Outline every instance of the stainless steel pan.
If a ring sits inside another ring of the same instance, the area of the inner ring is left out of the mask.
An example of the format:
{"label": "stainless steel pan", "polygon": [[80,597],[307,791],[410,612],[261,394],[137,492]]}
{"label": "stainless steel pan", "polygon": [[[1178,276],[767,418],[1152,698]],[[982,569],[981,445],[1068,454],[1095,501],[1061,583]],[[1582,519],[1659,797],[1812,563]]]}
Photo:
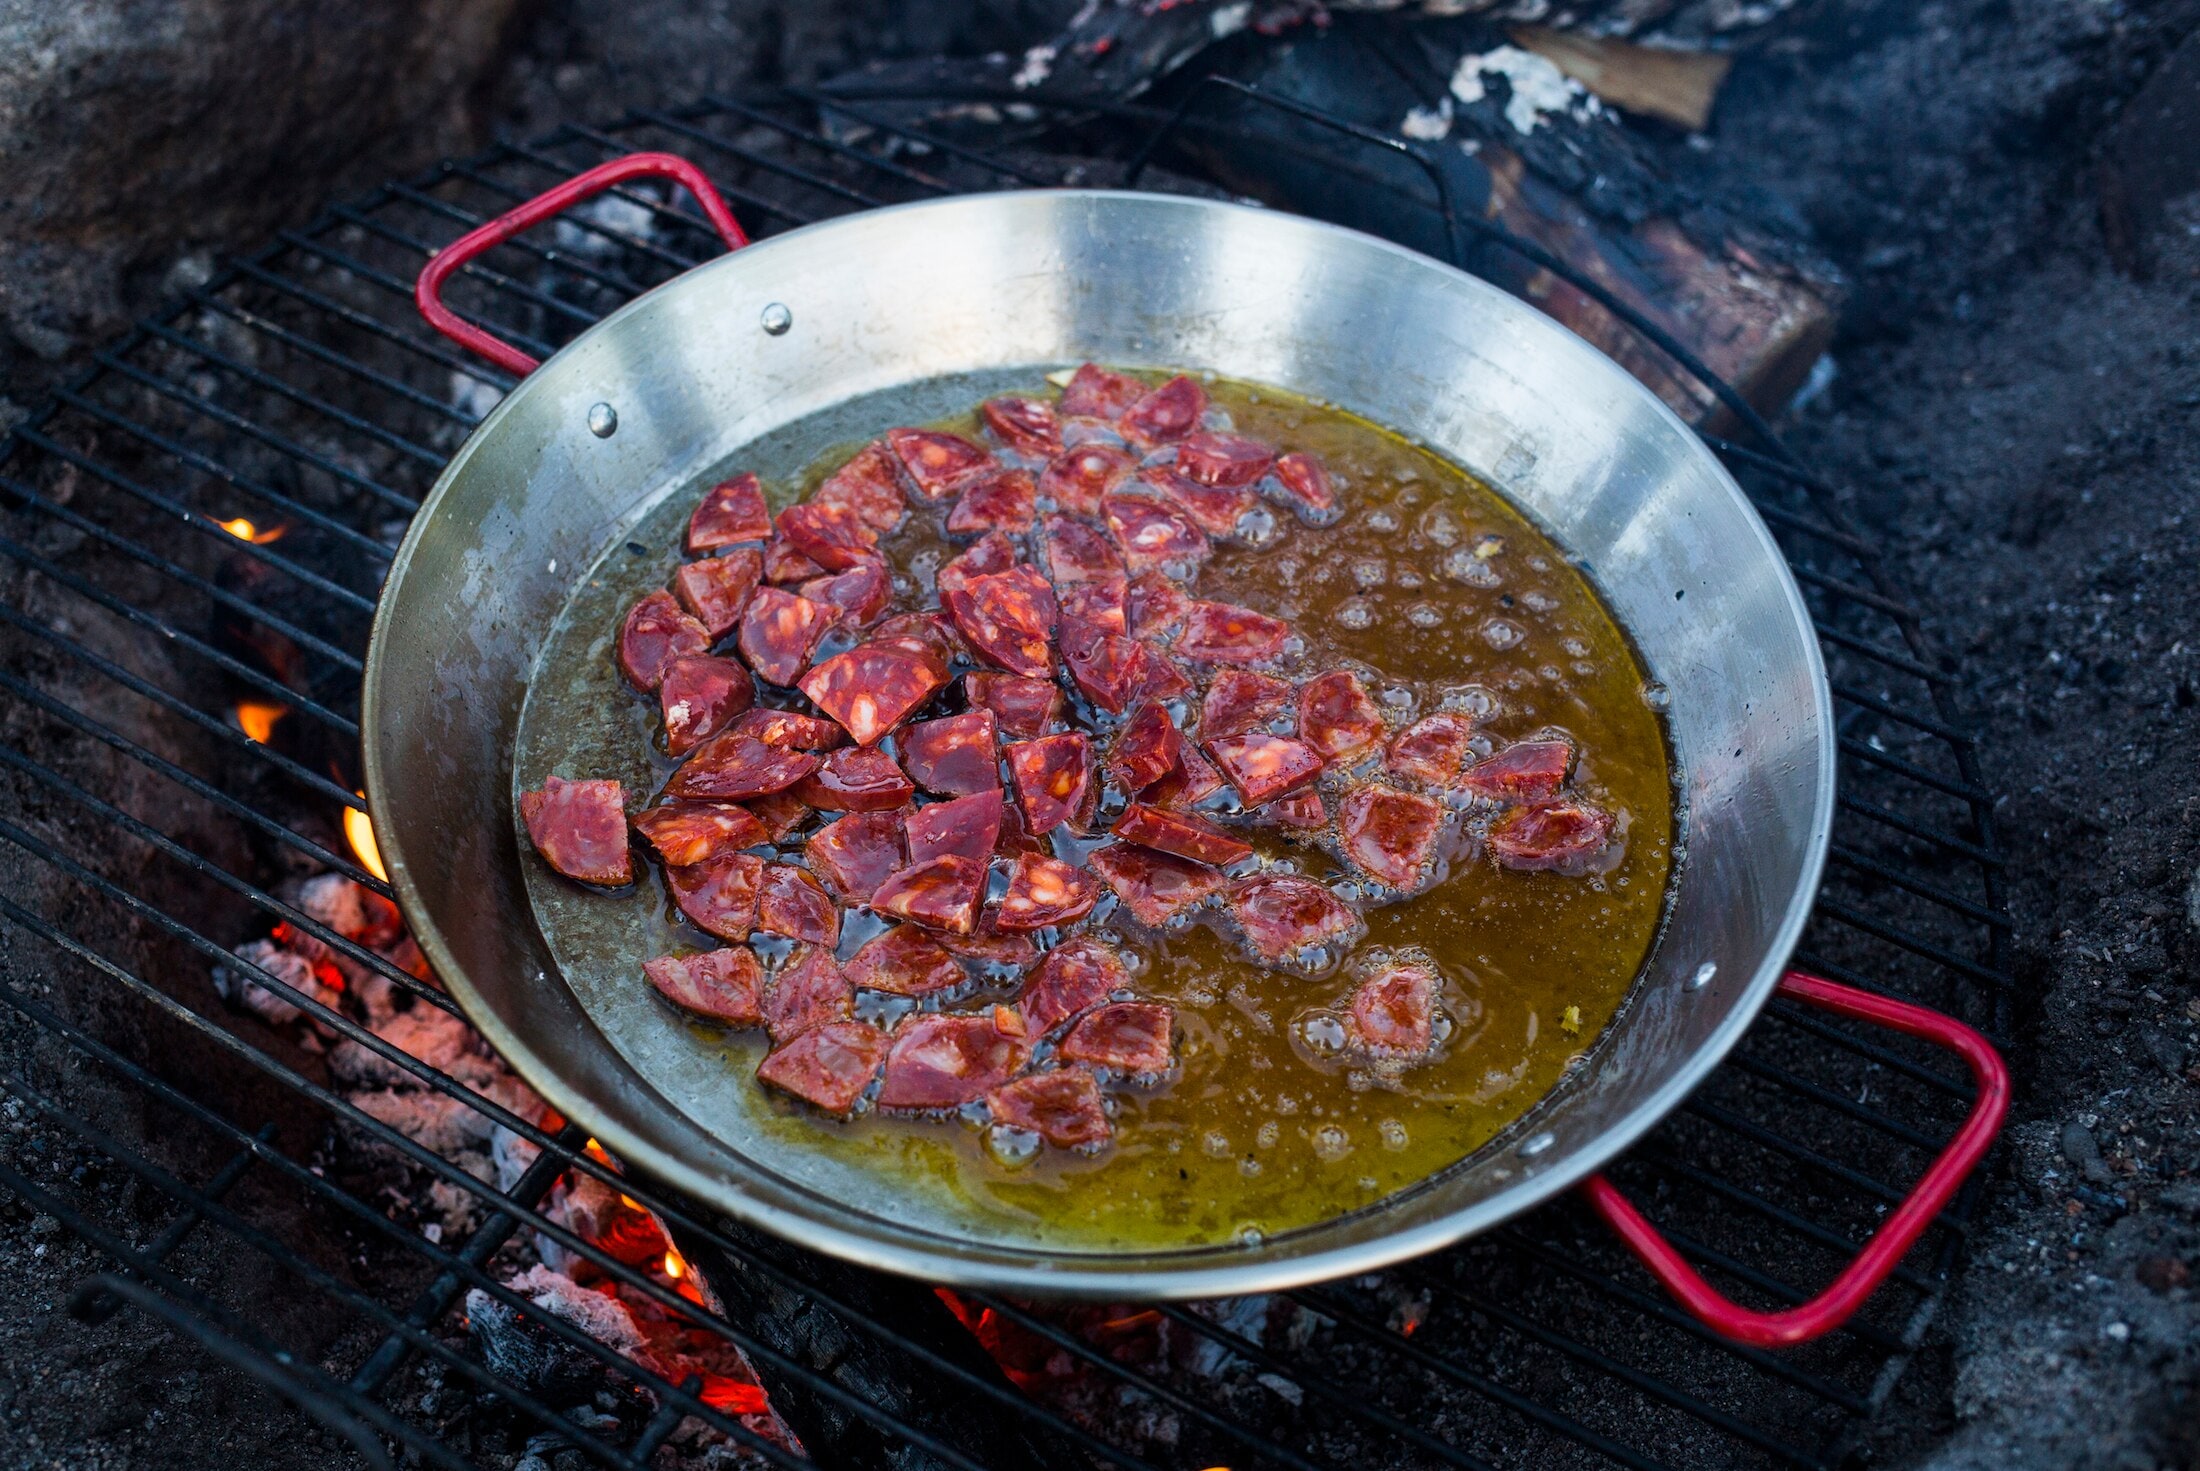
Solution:
{"label": "stainless steel pan", "polygon": [[[1818,883],[1834,806],[1835,745],[1827,683],[1806,608],[1773,541],[1731,478],[1686,426],[1626,373],[1547,318],[1476,279],[1378,239],[1270,211],[1142,193],[1045,191],[958,197],[845,217],[741,248],[637,299],[539,365],[443,308],[439,287],[470,256],[618,179],[665,173],[697,191],[733,246],[739,229],[693,166],[666,155],[638,155],[597,169],[458,242],[422,274],[422,309],[445,331],[526,376],[449,463],[397,555],[376,619],[364,690],[370,813],[405,914],[439,977],[516,1070],[630,1167],[805,1246],[936,1281],[1039,1294],[1181,1297],[1264,1290],[1368,1269],[1458,1240],[1579,1185],[1677,1293],[1725,1330],[1759,1342],[1793,1342],[1844,1317],[1915,1236],[1994,1134],[2004,1093],[1991,1050],[1956,1022],[1802,977],[1785,981],[1798,995],[1957,1046],[1982,1081],[1975,1117],[1926,1184],[1820,1304],[1788,1314],[1751,1315],[1718,1300],[1595,1173],[1677,1106],[1734,1045],[1778,985]],[[652,1007],[609,1004],[601,979],[562,973],[531,911],[510,797],[514,736],[537,648],[581,577],[658,503],[758,445],[787,455],[877,430],[846,406],[925,402],[940,387],[1089,361],[1213,371],[1334,403],[1427,444],[1498,487],[1579,559],[1668,690],[1686,838],[1667,927],[1625,1008],[1586,1066],[1507,1137],[1383,1205],[1249,1245],[1107,1253],[1061,1249],[815,1163],[790,1139],[730,1127],[705,1090],[726,1091],[704,1048]]]}

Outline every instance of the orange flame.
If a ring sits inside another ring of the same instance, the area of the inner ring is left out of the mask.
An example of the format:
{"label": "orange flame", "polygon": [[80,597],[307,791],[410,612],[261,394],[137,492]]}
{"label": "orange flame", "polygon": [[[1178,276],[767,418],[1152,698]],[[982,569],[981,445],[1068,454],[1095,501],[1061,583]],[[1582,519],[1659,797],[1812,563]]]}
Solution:
{"label": "orange flame", "polygon": [[284,534],[285,528],[279,525],[262,531],[249,519],[237,518],[221,522],[222,528],[234,537],[255,544],[266,544],[277,540]]}
{"label": "orange flame", "polygon": [[255,743],[265,744],[271,741],[275,725],[290,712],[288,706],[280,703],[255,701],[240,701],[232,712],[240,729]]}
{"label": "orange flame", "polygon": [[347,807],[343,811],[342,823],[345,836],[361,865],[379,879],[388,882],[388,875],[381,858],[370,818],[363,810]]}
{"label": "orange flame", "polygon": [[676,1281],[684,1276],[687,1269],[684,1261],[677,1251],[667,1250],[663,1260],[663,1270],[666,1276]]}

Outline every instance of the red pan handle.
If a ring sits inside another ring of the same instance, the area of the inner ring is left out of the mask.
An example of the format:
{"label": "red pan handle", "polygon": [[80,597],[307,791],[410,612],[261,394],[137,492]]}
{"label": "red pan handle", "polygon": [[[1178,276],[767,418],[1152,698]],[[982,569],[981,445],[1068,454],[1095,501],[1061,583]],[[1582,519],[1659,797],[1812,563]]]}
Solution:
{"label": "red pan handle", "polygon": [[445,280],[475,257],[616,184],[639,177],[666,177],[687,187],[731,251],[744,247],[749,239],[717,190],[700,169],[681,156],[662,152],[638,152],[617,157],[585,171],[473,229],[431,257],[416,281],[415,300],[420,313],[437,331],[476,354],[522,377],[539,365],[539,360],[458,316],[440,298]]}
{"label": "red pan handle", "polygon": [[1894,1268],[1988,1150],[2000,1130],[2010,1099],[2010,1079],[2002,1058],[1978,1031],[1938,1012],[1792,970],[1779,983],[1780,994],[1838,1014],[1884,1026],[1936,1043],[1962,1056],[1972,1072],[1978,1093],[1963,1127],[1849,1265],[1814,1299],[1784,1311],[1758,1313],[1729,1300],[1706,1282],[1604,1174],[1592,1175],[1579,1187],[1595,1210],[1659,1281],[1691,1313],[1719,1334],[1753,1347],[1788,1347],[1820,1337],[1847,1322]]}

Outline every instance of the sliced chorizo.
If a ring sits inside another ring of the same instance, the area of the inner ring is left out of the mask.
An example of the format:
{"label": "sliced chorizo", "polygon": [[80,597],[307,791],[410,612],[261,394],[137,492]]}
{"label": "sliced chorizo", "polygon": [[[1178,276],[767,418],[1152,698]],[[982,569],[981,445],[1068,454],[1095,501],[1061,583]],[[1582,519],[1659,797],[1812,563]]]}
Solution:
{"label": "sliced chorizo", "polygon": [[1154,1002],[1115,1002],[1094,1009],[1074,1024],[1062,1039],[1057,1053],[1064,1062],[1084,1064],[1127,1079],[1153,1079],[1168,1071],[1173,1057],[1173,1008]]}
{"label": "sliced chorizo", "polygon": [[997,718],[991,709],[979,707],[959,715],[913,723],[898,738],[903,763],[910,777],[926,790],[945,796],[962,796],[1001,788]]}
{"label": "sliced chorizo", "polygon": [[858,988],[918,999],[967,986],[971,979],[961,964],[920,927],[904,923],[888,929],[862,945],[849,960],[845,969],[849,978]]}
{"label": "sliced chorizo", "polygon": [[792,686],[805,670],[818,643],[837,620],[837,610],[777,587],[763,586],[754,591],[741,619],[736,645],[742,656],[759,676],[773,685]]}
{"label": "sliced chorizo", "polygon": [[1207,393],[1197,381],[1180,374],[1149,391],[1118,418],[1118,428],[1133,444],[1148,448],[1180,440],[1199,428],[1208,406]]}
{"label": "sliced chorizo", "polygon": [[878,1100],[881,1108],[926,1111],[954,1109],[975,1102],[1022,1070],[1030,1056],[1027,1042],[1002,1030],[994,1017],[928,1013],[906,1017],[893,1031]]}
{"label": "sliced chorizo", "polygon": [[1093,625],[1064,620],[1058,632],[1063,661],[1078,689],[1097,707],[1112,714],[1120,714],[1147,691],[1147,653],[1144,645],[1126,636],[1111,634]]}
{"label": "sliced chorizo", "polygon": [[1184,631],[1172,647],[1180,655],[1196,662],[1244,666],[1270,663],[1280,656],[1293,635],[1289,623],[1255,610],[1217,602],[1193,601],[1187,610]]}
{"label": "sliced chorizo", "polygon": [[731,803],[672,801],[634,815],[633,824],[668,866],[682,866],[700,862],[712,856],[765,844],[773,840],[764,824],[745,807]]}
{"label": "sliced chorizo", "polygon": [[972,708],[990,711],[995,717],[999,731],[1006,736],[1030,739],[1056,732],[1066,719],[1067,708],[1060,688],[1050,679],[980,671],[963,676],[964,699]]}
{"label": "sliced chorizo", "polygon": [[1026,470],[1004,467],[965,477],[944,526],[949,536],[976,536],[992,532],[1021,533],[1030,530],[1036,516],[1036,494],[1033,476]]}
{"label": "sliced chorizo", "polygon": [[903,468],[907,482],[919,499],[929,502],[941,500],[952,494],[960,479],[996,463],[982,447],[951,433],[904,428],[889,430],[885,440]]}
{"label": "sliced chorizo", "polygon": [[618,781],[597,779],[574,781],[551,775],[541,790],[522,792],[519,798],[521,813],[533,845],[553,870],[578,881],[605,887],[619,887],[632,881],[633,873],[622,786]]}
{"label": "sliced chorizo", "polygon": [[1057,609],[1051,592],[1033,571],[1030,577],[1020,575],[1029,569],[1017,565],[1003,572],[973,577],[966,586],[946,593],[945,605],[959,633],[981,658],[1011,673],[1033,678],[1049,678],[1053,669],[1050,640]]}
{"label": "sliced chorizo", "polygon": [[999,839],[1003,806],[1003,793],[997,788],[915,808],[905,818],[905,830],[910,862],[913,866],[946,854],[960,855],[983,865],[994,852]]}
{"label": "sliced chorizo", "polygon": [[1127,592],[1128,632],[1143,640],[1164,638],[1181,629],[1192,602],[1178,581],[1160,572],[1149,571],[1136,576],[1130,583]]}
{"label": "sliced chorizo", "polygon": [[801,712],[775,708],[759,707],[742,714],[729,728],[730,732],[752,736],[766,745],[783,750],[820,752],[832,750],[847,743],[846,733],[836,722]]}
{"label": "sliced chorizo", "polygon": [[989,399],[980,406],[980,415],[987,429],[1007,447],[1021,454],[1042,458],[1058,453],[1062,447],[1060,420],[1054,406],[1042,400],[1010,395]]}
{"label": "sliced chorizo", "polygon": [[703,655],[674,659],[667,667],[659,691],[668,754],[682,756],[703,740],[721,731],[755,703],[755,683],[747,667],[731,658]]}
{"label": "sliced chorizo", "polygon": [[1266,484],[1273,487],[1276,495],[1312,524],[1325,525],[1335,518],[1336,502],[1330,477],[1320,460],[1304,453],[1293,452],[1281,455],[1275,460]]}
{"label": "sliced chorizo", "polygon": [[1385,764],[1390,773],[1440,789],[1458,787],[1471,752],[1470,744],[1476,726],[1467,714],[1440,710],[1412,723],[1391,737],[1385,748]]}
{"label": "sliced chorizo", "polygon": [[816,810],[842,812],[891,810],[907,806],[915,794],[915,785],[891,756],[876,748],[848,746],[827,753],[818,769],[787,790]]}
{"label": "sliced chorizo", "polygon": [[778,516],[777,529],[790,545],[828,572],[841,572],[866,563],[878,561],[877,534],[855,511],[844,506],[809,502],[786,507]]}
{"label": "sliced chorizo", "polygon": [[1113,1126],[1093,1074],[1080,1067],[1065,1067],[1028,1075],[998,1086],[985,1096],[989,1110],[996,1124],[1033,1133],[1052,1147],[1089,1153],[1103,1149],[1113,1138]]}
{"label": "sliced chorizo", "polygon": [[1347,1015],[1348,1031],[1355,1048],[1382,1059],[1418,1060],[1427,1056],[1433,1048],[1436,1005],[1441,979],[1432,965],[1412,960],[1385,964],[1360,982],[1352,996]]}
{"label": "sliced chorizo", "polygon": [[893,591],[890,576],[881,562],[873,561],[859,564],[845,571],[813,578],[798,585],[798,594],[816,604],[837,609],[840,623],[861,629],[876,620],[890,603]]}
{"label": "sliced chorizo", "polygon": [[1086,807],[1091,783],[1090,743],[1084,734],[1072,732],[1009,744],[1005,751],[1027,832],[1041,838],[1066,822],[1075,822]]}
{"label": "sliced chorizo", "polygon": [[1445,826],[1447,809],[1433,798],[1371,782],[1348,791],[1339,804],[1338,841],[1348,861],[1375,880],[1393,889],[1411,893],[1421,888],[1430,873]]}
{"label": "sliced chorizo", "polygon": [[682,565],[674,574],[673,589],[681,606],[703,626],[712,641],[722,638],[735,627],[748,600],[762,577],[762,555],[756,549],[743,549]]}
{"label": "sliced chorizo", "polygon": [[1269,675],[1233,668],[1217,669],[1204,694],[1200,710],[1198,730],[1201,739],[1214,739],[1238,735],[1250,730],[1270,730],[1277,718],[1295,709],[1297,691],[1286,681]]}
{"label": "sliced chorizo", "polygon": [[1322,796],[1310,788],[1271,801],[1253,810],[1249,815],[1256,821],[1279,827],[1300,830],[1318,830],[1327,827],[1328,817]]}
{"label": "sliced chorizo", "polygon": [[950,594],[967,588],[975,578],[1005,571],[1016,564],[1018,556],[1016,546],[1005,533],[993,532],[985,535],[960,554],[941,566],[935,577],[935,588],[943,603]]}
{"label": "sliced chorizo", "polygon": [[1171,503],[1204,532],[1213,537],[1230,538],[1240,534],[1245,516],[1260,506],[1259,494],[1249,488],[1202,485],[1162,468],[1145,470],[1140,482],[1146,489]]}
{"label": "sliced chorizo", "polygon": [[975,930],[987,877],[988,863],[949,851],[891,874],[873,894],[870,905],[878,911],[934,929],[966,934]]}
{"label": "sliced chorizo", "polygon": [[666,793],[672,797],[739,802],[787,789],[818,768],[820,758],[809,752],[779,749],[738,730],[729,730],[700,744],[667,785]]}
{"label": "sliced chorizo", "polygon": [[1500,802],[1517,804],[1544,802],[1556,797],[1571,769],[1575,753],[1569,741],[1555,739],[1520,741],[1469,768],[1463,775],[1459,785],[1476,796]]}
{"label": "sliced chorizo", "polygon": [[1071,446],[1051,460],[1040,474],[1037,484],[1038,497],[1057,511],[1083,515],[1099,515],[1103,496],[1129,480],[1136,473],[1137,461],[1123,449],[1097,442]]}
{"label": "sliced chorizo", "polygon": [[1144,790],[1143,796],[1150,804],[1176,810],[1192,808],[1227,785],[1218,770],[1192,744],[1186,743],[1179,750],[1176,763],[1170,770]]}
{"label": "sliced chorizo", "polygon": [[1111,998],[1116,992],[1129,990],[1132,978],[1118,950],[1091,937],[1075,937],[1049,950],[1027,979],[1016,1003],[1034,1040],[1043,1039],[1066,1022]]}
{"label": "sliced chorizo", "polygon": [[1112,842],[1093,851],[1087,861],[1109,886],[1125,910],[1141,923],[1154,928],[1165,927],[1221,890],[1226,880],[1219,870],[1206,864],[1124,842]]}
{"label": "sliced chorizo", "polygon": [[1257,807],[1312,783],[1325,767],[1318,750],[1303,740],[1250,730],[1238,735],[1203,741],[1203,748],[1247,807]]}
{"label": "sliced chorizo", "polygon": [[636,688],[653,693],[661,684],[665,670],[674,659],[706,654],[713,639],[703,624],[681,607],[672,594],[661,589],[649,593],[634,604],[623,621],[616,649],[617,664],[625,678]]}
{"label": "sliced chorizo", "polygon": [[1087,417],[1114,421],[1135,404],[1148,392],[1148,385],[1135,377],[1106,370],[1088,362],[1076,369],[1065,386],[1059,404],[1059,411],[1064,416]]}
{"label": "sliced chorizo", "polygon": [[1127,578],[1122,572],[1116,572],[1102,579],[1070,584],[1058,589],[1059,619],[1064,623],[1073,621],[1091,626],[1111,635],[1121,636],[1127,634]]}
{"label": "sliced chorizo", "polygon": [[1105,768],[1111,778],[1127,793],[1138,794],[1174,770],[1184,747],[1182,736],[1166,708],[1156,702],[1141,705],[1123,724],[1106,759]]}
{"label": "sliced chorizo", "polygon": [[1191,578],[1213,553],[1207,534],[1173,503],[1150,494],[1113,491],[1102,498],[1102,512],[1126,569],[1133,575],[1156,570],[1180,580]]}
{"label": "sliced chorizo", "polygon": [[758,475],[746,472],[719,483],[706,492],[689,519],[685,542],[689,554],[698,554],[748,541],[761,541],[771,533],[771,521]]}
{"label": "sliced chorizo", "polygon": [[696,864],[665,869],[666,880],[678,909],[692,923],[705,932],[732,941],[745,940],[754,929],[758,902],[758,884],[765,861],[753,854],[740,852],[714,856]]}
{"label": "sliced chorizo", "polygon": [[880,1070],[889,1046],[887,1035],[869,1023],[845,1020],[811,1029],[771,1052],[757,1069],[758,1080],[804,1101],[833,1116],[845,1116],[853,1110]]}
{"label": "sliced chorizo", "polygon": [[776,585],[797,584],[824,575],[826,569],[802,552],[786,537],[775,534],[762,549],[762,572],[765,583]]}
{"label": "sliced chorizo", "polygon": [[812,1029],[846,1020],[853,1015],[854,988],[835,960],[831,948],[822,944],[798,944],[775,973],[766,980],[759,997],[763,1022],[774,1042],[782,1044]]}
{"label": "sliced chorizo", "polygon": [[906,498],[901,488],[897,460],[882,440],[872,442],[826,479],[810,497],[814,504],[845,507],[862,519],[876,534],[887,535],[898,529],[907,514]]}
{"label": "sliced chorizo", "polygon": [[728,1026],[755,1026],[763,1021],[758,999],[763,975],[755,954],[743,946],[681,956],[666,955],[643,962],[645,976],[662,997],[685,1012]]}
{"label": "sliced chorizo", "polygon": [[1320,883],[1294,874],[1259,874],[1231,887],[1226,906],[1254,953],[1269,964],[1295,968],[1314,968],[1327,960],[1332,952],[1346,948],[1366,931],[1360,916]]}
{"label": "sliced chorizo", "polygon": [[999,926],[1006,931],[1029,931],[1072,923],[1090,911],[1101,896],[1098,884],[1086,871],[1051,857],[1027,853],[1018,856],[999,910]]}
{"label": "sliced chorizo", "polygon": [[1570,802],[1518,808],[1504,814],[1489,829],[1489,845],[1500,867],[1516,870],[1582,872],[1594,867],[1609,849],[1615,820],[1612,813],[1581,803]]}
{"label": "sliced chorizo", "polygon": [[931,698],[948,680],[947,668],[935,658],[903,645],[872,641],[838,655],[816,666],[800,679],[798,688],[828,715],[837,720],[859,747],[872,745]]}
{"label": "sliced chorizo", "polygon": [[1356,672],[1341,669],[1328,671],[1307,682],[1299,692],[1299,734],[1331,764],[1346,764],[1355,760],[1382,738],[1385,728],[1379,709]]}
{"label": "sliced chorizo", "polygon": [[804,870],[791,865],[767,863],[759,877],[757,930],[818,946],[829,952],[839,939],[839,911],[817,879]]}
{"label": "sliced chorizo", "polygon": [[1201,431],[1186,436],[1177,446],[1174,467],[1178,476],[1207,487],[1244,487],[1260,479],[1274,463],[1275,453],[1269,445],[1248,436],[1225,432]]}
{"label": "sliced chorizo", "polygon": [[850,813],[809,836],[804,849],[808,866],[848,903],[869,904],[880,884],[907,864],[903,811]]}
{"label": "sliced chorizo", "polygon": [[1049,514],[1042,520],[1048,573],[1058,588],[1123,574],[1123,564],[1113,547],[1097,528],[1075,516],[1063,514]]}
{"label": "sliced chorizo", "polygon": [[1134,801],[1128,805],[1111,832],[1116,838],[1175,855],[1218,866],[1228,866],[1251,856],[1254,850],[1250,846],[1202,819]]}

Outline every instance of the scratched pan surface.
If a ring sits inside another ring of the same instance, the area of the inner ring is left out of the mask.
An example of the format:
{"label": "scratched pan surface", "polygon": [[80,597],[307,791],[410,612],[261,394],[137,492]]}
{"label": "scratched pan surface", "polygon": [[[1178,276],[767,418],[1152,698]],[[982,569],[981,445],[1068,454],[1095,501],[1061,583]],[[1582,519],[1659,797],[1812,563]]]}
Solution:
{"label": "scratched pan surface", "polygon": [[[1609,1160],[1677,1104],[1740,1037],[1771,990],[1815,892],[1832,812],[1834,751],[1823,669],[1800,597],[1768,534],[1714,458],[1636,381],[1544,316],[1470,277],[1370,237],[1270,212],[1160,196],[1062,191],[972,196],[853,216],[773,238],[660,287],[580,337],[516,388],[451,462],[401,548],[379,608],[366,678],[366,759],[372,816],[404,910],[437,972],[494,1045],[550,1101],[628,1163],[737,1216],[813,1247],[933,1280],[1031,1292],[1184,1297],[1257,1290],[1363,1270],[1453,1241],[1536,1204]],[[559,739],[564,767],[648,782],[640,741],[606,720],[554,718],[606,695],[571,663],[536,670],[560,614],[592,619],[626,587],[624,557],[666,557],[693,489],[735,458],[780,484],[826,449],[963,409],[988,391],[1080,360],[1214,372],[1328,401],[1422,442],[1500,490],[1577,557],[1672,698],[1670,726],[1687,832],[1668,924],[1620,1017],[1568,1085],[1492,1146],[1377,1206],[1253,1243],[1184,1248],[1072,1243],[814,1143],[816,1132],[729,1083],[725,1039],[680,1023],[641,989],[631,965],[662,948],[646,903],[596,903],[524,863],[512,799],[514,773],[535,774]],[[596,404],[616,410],[617,432],[601,438],[587,427]],[[793,316],[781,335],[760,326],[774,303]]]}

